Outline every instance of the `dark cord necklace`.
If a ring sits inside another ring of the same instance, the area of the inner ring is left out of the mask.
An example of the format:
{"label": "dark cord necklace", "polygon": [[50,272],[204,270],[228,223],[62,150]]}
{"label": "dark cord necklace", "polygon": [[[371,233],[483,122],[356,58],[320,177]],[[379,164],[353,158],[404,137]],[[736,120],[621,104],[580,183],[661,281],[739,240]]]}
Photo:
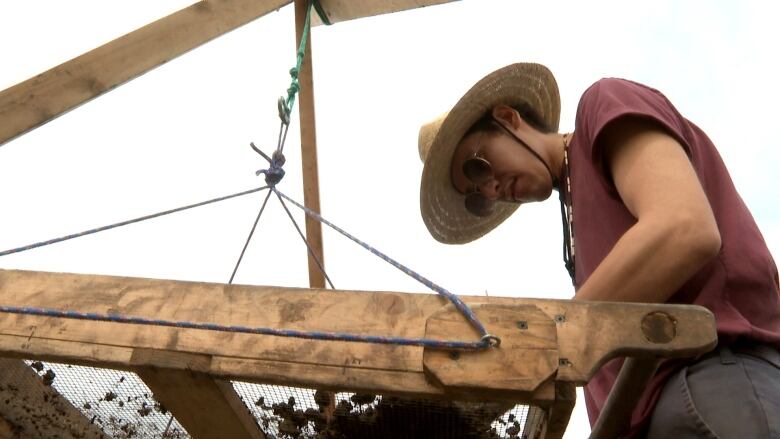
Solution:
{"label": "dark cord necklace", "polygon": [[[567,271],[572,280],[572,284],[575,285],[575,251],[573,237],[573,210],[571,202],[571,193],[570,170],[568,155],[568,149],[571,139],[571,135],[562,135],[564,151],[564,171],[566,186],[565,188],[559,185],[559,197],[563,230],[563,260]],[[567,203],[567,193],[569,201]]]}

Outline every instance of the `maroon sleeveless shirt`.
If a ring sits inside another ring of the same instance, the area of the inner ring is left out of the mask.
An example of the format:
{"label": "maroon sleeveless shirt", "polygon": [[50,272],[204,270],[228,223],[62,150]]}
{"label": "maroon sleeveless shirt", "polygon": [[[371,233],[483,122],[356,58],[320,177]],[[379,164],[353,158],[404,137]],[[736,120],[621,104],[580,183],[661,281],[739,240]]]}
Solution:
{"label": "maroon sleeveless shirt", "polygon": [[[719,343],[731,343],[738,340],[755,341],[780,346],[780,291],[777,267],[753,218],[737,191],[721,158],[712,142],[701,129],[683,117],[667,99],[657,90],[626,80],[609,78],[600,80],[586,90],[579,102],[575,124],[575,135],[570,146],[571,198],[574,216],[574,240],[576,251],[576,286],[582,285],[620,238],[636,221],[621,200],[613,184],[603,171],[598,141],[599,132],[610,122],[624,116],[641,117],[656,121],[684,146],[712,208],[721,236],[722,246],[718,255],[697,273],[672,296],[668,303],[700,304],[715,313]],[[663,363],[632,415],[629,437],[641,435],[668,376],[682,365],[680,361]],[[590,420],[594,424],[614,383],[622,360],[613,360],[602,367],[585,388],[586,402]]]}

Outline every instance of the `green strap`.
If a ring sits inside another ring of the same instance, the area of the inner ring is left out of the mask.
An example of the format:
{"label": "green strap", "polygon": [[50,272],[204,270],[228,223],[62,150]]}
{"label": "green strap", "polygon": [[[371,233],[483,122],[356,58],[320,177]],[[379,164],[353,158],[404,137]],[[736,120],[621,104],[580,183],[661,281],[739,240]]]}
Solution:
{"label": "green strap", "polygon": [[321,12],[321,8],[316,0],[312,0],[308,4],[305,21],[297,54],[297,59],[296,66],[290,70],[290,75],[292,79],[290,86],[287,91],[287,99],[280,98],[279,103],[279,115],[283,123],[289,124],[291,113],[295,103],[295,98],[300,88],[298,77],[301,69],[305,54],[307,40],[309,36],[312,7],[316,8],[318,13],[325,24],[330,24],[327,20],[323,12]]}

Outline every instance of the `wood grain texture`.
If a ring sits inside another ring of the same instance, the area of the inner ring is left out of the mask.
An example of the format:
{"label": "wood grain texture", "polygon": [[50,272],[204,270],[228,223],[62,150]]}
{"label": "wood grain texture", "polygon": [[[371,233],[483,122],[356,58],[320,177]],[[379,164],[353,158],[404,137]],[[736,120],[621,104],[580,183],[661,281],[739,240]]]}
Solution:
{"label": "wood grain texture", "polygon": [[[426,372],[444,387],[452,389],[467,389],[480,390],[490,393],[505,391],[532,392],[551,378],[558,368],[558,358],[555,322],[534,305],[524,305],[476,304],[472,309],[477,318],[490,328],[490,333],[501,338],[501,347],[481,352],[454,353],[442,351],[426,350],[423,359]],[[463,316],[450,304],[428,318],[425,337],[436,339],[456,338],[465,340],[479,338],[480,334],[471,326],[463,324]]]}
{"label": "wood grain texture", "polygon": [[215,38],[283,6],[293,0],[203,0],[136,30],[25,81],[0,92],[0,145],[61,115],[98,96]]}
{"label": "wood grain texture", "polygon": [[[0,354],[6,356],[29,356],[108,365],[119,368],[140,365],[131,361],[135,348],[162,350],[175,357],[181,353],[212,356],[205,372],[212,376],[316,388],[347,389],[415,395],[456,395],[480,400],[485,394],[440,386],[426,375],[423,365],[424,348],[418,347],[313,340],[131,324],[0,314]],[[337,291],[219,284],[120,277],[0,270],[0,303],[11,306],[34,306],[85,312],[108,313],[173,320],[248,326],[419,338],[425,335],[427,321],[448,303],[436,295],[386,292]],[[692,306],[638,304],[465,296],[466,303],[538,308],[540,325],[555,321],[559,362],[554,379],[582,385],[599,365],[616,355],[655,356],[667,357],[693,355],[711,350],[716,341],[714,318],[704,308]],[[650,313],[666,312],[676,323],[676,336],[667,343],[652,343],[642,332],[643,317]],[[512,344],[547,343],[519,332],[506,335],[501,343]],[[465,319],[447,323],[457,335],[471,330]],[[487,315],[483,319],[488,331],[501,329]],[[535,393],[545,392],[547,404],[555,397],[545,385]],[[506,400],[529,396],[526,391],[500,397]],[[164,367],[186,368],[171,361],[156,360]]]}
{"label": "wood grain texture", "polygon": [[[198,369],[208,369],[209,356],[192,355],[184,363],[186,370],[176,370],[160,367],[138,367],[133,369],[143,380],[153,393],[155,398],[167,408],[194,439],[220,439],[228,437],[238,439],[266,439],[264,435],[229,381],[215,379]],[[147,350],[136,350],[133,355],[133,362],[140,364],[156,363],[156,357],[160,357],[159,362],[164,363],[173,360],[164,353]],[[179,359],[188,358],[179,354]]]}
{"label": "wood grain texture", "polygon": [[570,417],[576,402],[576,388],[572,383],[564,382],[556,382],[555,395],[555,402],[548,408],[542,435],[545,439],[561,439],[563,436],[569,423]]}
{"label": "wood grain texture", "polygon": [[[301,160],[304,200],[304,205],[320,214],[320,203],[315,113],[311,31],[309,31],[304,57],[299,74],[299,110],[301,149]],[[324,269],[325,265],[321,223],[307,215],[305,219],[306,239],[313,255],[307,252],[309,283],[310,288],[325,288],[325,276],[315,260],[315,255]],[[307,11],[308,0],[295,0],[296,47],[300,46]]]}
{"label": "wood grain texture", "polygon": [[[352,0],[319,0],[323,10],[331,23],[335,23],[343,21],[412,9],[441,4],[452,2],[454,0],[362,0],[358,1]],[[320,20],[318,18],[315,23],[320,24]]]}

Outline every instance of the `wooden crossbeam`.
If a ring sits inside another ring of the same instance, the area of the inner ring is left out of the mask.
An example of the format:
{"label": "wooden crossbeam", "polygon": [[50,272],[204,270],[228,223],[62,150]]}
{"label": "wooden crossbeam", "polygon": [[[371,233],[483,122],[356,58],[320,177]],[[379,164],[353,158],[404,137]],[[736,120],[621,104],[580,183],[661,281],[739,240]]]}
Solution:
{"label": "wooden crossbeam", "polygon": [[287,4],[293,0],[203,0],[125,35],[36,76],[0,92],[0,145],[59,116],[104,93],[219,36],[237,28]]}
{"label": "wooden crossbeam", "polygon": [[[224,438],[247,439],[265,439],[265,435],[260,429],[255,420],[229,381],[214,379],[199,369],[210,360],[208,356],[200,355],[180,355],[173,359],[167,358],[159,352],[136,349],[133,355],[132,361],[141,364],[163,364],[167,361],[179,361],[178,368],[172,369],[158,366],[154,367],[138,367],[134,370],[152,391],[156,400],[162,403],[176,418],[194,439],[220,439]],[[182,358],[187,358],[186,363],[181,363]]]}
{"label": "wooden crossbeam", "polygon": [[[231,379],[280,385],[416,397],[533,404],[543,410],[545,438],[560,438],[573,406],[572,385],[583,385],[604,362],[617,356],[630,356],[640,364],[655,362],[656,358],[693,356],[710,350],[717,342],[713,315],[704,308],[690,305],[640,304],[467,296],[463,297],[490,333],[501,337],[501,346],[483,352],[452,354],[420,347],[316,340],[204,330],[0,313],[0,356],[33,358],[140,371],[154,390],[168,399],[181,402],[184,387],[199,387],[192,393],[201,401],[215,401],[239,429],[238,437],[254,437],[255,432],[246,427],[245,411],[220,380]],[[452,306],[436,295],[386,292],[334,291],[189,282],[106,276],[0,270],[0,303],[5,306],[23,306],[215,324],[405,337],[473,340],[478,334]],[[199,408],[176,408],[185,417],[196,418]]]}
{"label": "wooden crossbeam", "polygon": [[319,0],[320,4],[326,15],[331,23],[335,23],[343,21],[412,9],[452,2],[454,0],[362,0],[358,1],[352,0]]}
{"label": "wooden crossbeam", "polygon": [[[501,375],[503,368],[485,367],[486,373],[467,375],[440,361],[441,352],[416,347],[303,339],[0,313],[0,355],[23,355],[84,362],[113,367],[151,366],[177,368],[150,355],[145,365],[133,360],[136,349],[155,350],[170,356],[198,354],[211,358],[202,371],[212,376],[287,385],[420,396],[454,396],[465,399],[499,398],[509,400],[540,398],[542,403],[554,402],[554,390],[545,386],[552,379],[583,385],[601,364],[617,355],[670,357],[695,355],[711,349],[716,342],[714,319],[705,308],[687,305],[661,305],[465,296],[489,331],[503,336],[502,347],[485,353],[464,354],[451,360],[464,368],[473,368],[481,356],[506,363],[507,375],[524,377],[513,381]],[[120,277],[0,270],[0,302],[7,306],[27,306],[146,317],[168,320],[418,338],[446,329],[450,338],[472,340],[475,330],[439,296],[423,294],[334,291],[189,282]],[[533,329],[534,319],[512,321],[513,315],[539,318],[540,312],[556,323]],[[550,359],[550,336],[557,344],[554,369],[550,370],[548,361],[534,360],[539,354]],[[491,390],[490,382],[505,380],[508,392]]]}

